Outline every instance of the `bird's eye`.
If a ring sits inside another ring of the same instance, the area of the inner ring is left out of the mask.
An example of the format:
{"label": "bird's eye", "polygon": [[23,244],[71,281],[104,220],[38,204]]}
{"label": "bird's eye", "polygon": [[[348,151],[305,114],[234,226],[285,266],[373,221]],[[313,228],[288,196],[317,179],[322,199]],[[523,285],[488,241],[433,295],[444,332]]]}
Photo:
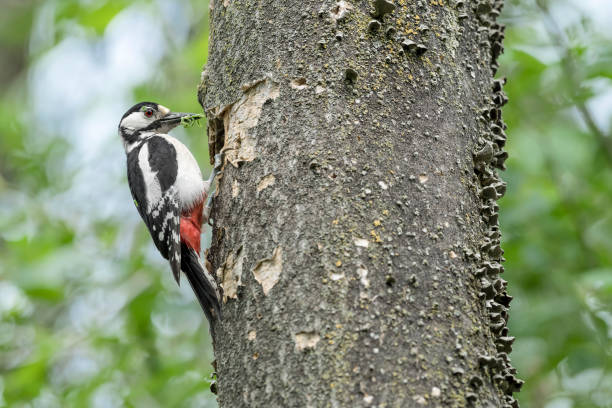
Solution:
{"label": "bird's eye", "polygon": [[144,111],[144,115],[149,118],[153,116],[153,110],[151,109],[146,109],[148,110]]}

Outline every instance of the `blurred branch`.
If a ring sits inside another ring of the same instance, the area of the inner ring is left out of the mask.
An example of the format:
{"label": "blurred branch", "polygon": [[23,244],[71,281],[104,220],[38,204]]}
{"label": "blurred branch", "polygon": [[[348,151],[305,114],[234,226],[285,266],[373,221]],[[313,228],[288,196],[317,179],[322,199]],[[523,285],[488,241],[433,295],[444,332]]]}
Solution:
{"label": "blurred branch", "polygon": [[[550,12],[548,5],[545,1],[539,0],[535,2],[541,11],[544,17],[544,24],[547,31],[553,42],[561,50],[561,64],[562,68],[569,80],[575,94],[580,85],[577,76],[576,62],[572,54],[570,45],[563,32]],[[588,128],[596,137],[601,147],[604,151],[607,159],[612,166],[612,139],[597,125],[591,112],[584,101],[574,96],[574,101],[575,105]]]}

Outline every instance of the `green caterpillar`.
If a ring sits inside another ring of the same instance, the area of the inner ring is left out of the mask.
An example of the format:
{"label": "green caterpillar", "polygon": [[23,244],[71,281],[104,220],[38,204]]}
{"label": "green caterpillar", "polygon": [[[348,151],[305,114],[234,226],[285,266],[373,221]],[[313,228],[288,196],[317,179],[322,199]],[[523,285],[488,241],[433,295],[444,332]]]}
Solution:
{"label": "green caterpillar", "polygon": [[202,121],[204,117],[203,113],[196,115],[183,117],[182,116],[180,125],[186,128],[192,127],[194,126],[203,127]]}

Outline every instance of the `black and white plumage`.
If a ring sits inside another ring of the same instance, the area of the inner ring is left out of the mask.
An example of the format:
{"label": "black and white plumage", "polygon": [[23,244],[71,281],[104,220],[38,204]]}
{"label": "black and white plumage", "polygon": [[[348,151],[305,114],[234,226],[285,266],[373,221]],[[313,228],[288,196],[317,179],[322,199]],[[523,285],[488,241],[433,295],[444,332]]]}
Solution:
{"label": "black and white plumage", "polygon": [[127,156],[127,166],[128,180],[133,199],[139,213],[148,228],[154,243],[163,257],[168,260],[175,279],[179,284],[181,269],[186,276],[210,324],[212,331],[214,314],[220,318],[219,294],[216,282],[203,265],[199,256],[203,206],[213,175],[209,181],[204,181],[197,162],[185,145],[166,133],[186,119],[195,114],[171,113],[169,109],[152,102],[142,102],[129,109],[123,116],[119,125],[119,133],[122,138]]}

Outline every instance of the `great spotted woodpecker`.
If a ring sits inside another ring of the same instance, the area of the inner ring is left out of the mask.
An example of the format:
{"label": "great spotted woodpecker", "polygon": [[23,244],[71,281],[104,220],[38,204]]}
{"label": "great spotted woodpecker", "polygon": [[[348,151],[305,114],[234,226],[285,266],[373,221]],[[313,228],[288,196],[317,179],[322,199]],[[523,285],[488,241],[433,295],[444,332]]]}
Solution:
{"label": "great spotted woodpecker", "polygon": [[212,332],[214,316],[220,317],[219,292],[214,277],[210,275],[200,260],[200,237],[203,217],[207,218],[208,214],[202,212],[210,209],[208,205],[204,209],[204,204],[219,163],[215,167],[208,181],[203,180],[199,166],[189,149],[177,139],[166,133],[186,120],[201,116],[188,113],[172,113],[167,107],[151,102],[142,102],[131,107],[123,116],[119,125],[119,134],[122,138],[127,158],[127,168],[128,182],[134,202],[139,213],[148,228],[154,243],[163,257],[169,261],[175,279],[180,285],[180,270],[185,274],[208,320]]}

